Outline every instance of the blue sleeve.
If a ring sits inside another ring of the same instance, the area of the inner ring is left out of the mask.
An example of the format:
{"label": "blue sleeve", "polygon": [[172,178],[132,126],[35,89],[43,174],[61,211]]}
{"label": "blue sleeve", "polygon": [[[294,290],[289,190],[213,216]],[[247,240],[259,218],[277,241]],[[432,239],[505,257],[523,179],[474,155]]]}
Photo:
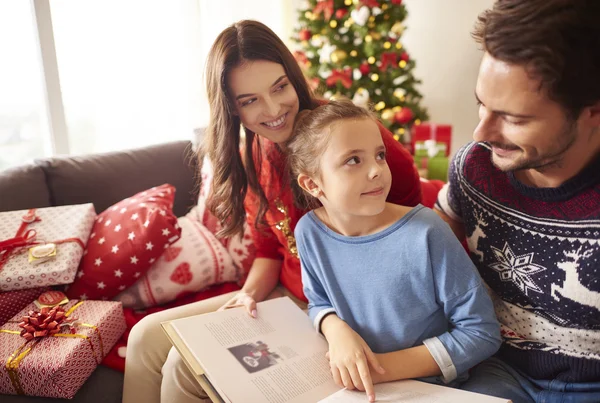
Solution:
{"label": "blue sleeve", "polygon": [[445,352],[451,360],[450,365],[441,366],[445,380],[450,380],[489,357],[497,351],[501,343],[500,326],[496,318],[493,304],[473,263],[447,224],[435,216],[435,222],[429,233],[429,250],[436,291],[436,300],[443,308],[446,318],[451,325],[449,331],[436,337],[446,350],[441,349],[436,359],[435,342],[431,343],[433,350],[428,346],[437,363],[444,362]]}
{"label": "blue sleeve", "polygon": [[301,276],[303,287],[303,291],[308,301],[308,314],[314,325],[316,330],[320,332],[320,325],[323,318],[330,313],[336,313],[334,309],[319,277],[313,266],[313,262],[309,256],[318,256],[318,251],[313,250],[310,255],[306,249],[304,225],[299,222],[295,230],[295,235],[301,266]]}

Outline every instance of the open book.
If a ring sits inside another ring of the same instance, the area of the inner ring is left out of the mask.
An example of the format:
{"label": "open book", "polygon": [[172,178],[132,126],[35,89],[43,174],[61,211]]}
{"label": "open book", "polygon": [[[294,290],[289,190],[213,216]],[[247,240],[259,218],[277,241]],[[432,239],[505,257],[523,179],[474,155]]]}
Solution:
{"label": "open book", "polygon": [[[288,298],[284,297],[258,303],[258,318],[252,318],[241,308],[195,316],[162,323],[163,328],[189,368],[213,402],[246,403],[322,402],[326,403],[343,402],[368,402],[365,392],[342,390],[334,383],[325,354],[328,350],[327,341],[316,332],[308,316]],[[411,380],[376,385],[375,389],[377,401],[386,402],[440,403],[506,403],[511,401]]]}

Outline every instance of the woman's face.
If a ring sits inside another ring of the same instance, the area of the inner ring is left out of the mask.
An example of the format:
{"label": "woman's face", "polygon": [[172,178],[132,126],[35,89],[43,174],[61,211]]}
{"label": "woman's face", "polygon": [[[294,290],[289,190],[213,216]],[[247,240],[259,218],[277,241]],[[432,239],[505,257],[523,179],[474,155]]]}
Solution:
{"label": "woman's face", "polygon": [[282,143],[288,140],[291,135],[295,117],[299,111],[299,101],[297,93],[287,76],[284,68],[281,64],[262,60],[245,62],[231,71],[228,78],[229,95],[233,101],[242,124],[247,128],[258,135],[262,136],[275,143]]}

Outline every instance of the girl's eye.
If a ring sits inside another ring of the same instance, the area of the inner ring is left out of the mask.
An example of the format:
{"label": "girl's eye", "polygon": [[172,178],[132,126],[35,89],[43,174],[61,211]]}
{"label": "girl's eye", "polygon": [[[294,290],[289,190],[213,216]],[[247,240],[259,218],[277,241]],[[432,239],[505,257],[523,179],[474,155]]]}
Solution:
{"label": "girl's eye", "polygon": [[377,154],[377,158],[380,160],[385,160],[386,158],[386,152],[384,151],[382,151]]}
{"label": "girl's eye", "polygon": [[355,165],[360,163],[360,159],[357,157],[352,157],[346,161],[346,164],[349,165]]}

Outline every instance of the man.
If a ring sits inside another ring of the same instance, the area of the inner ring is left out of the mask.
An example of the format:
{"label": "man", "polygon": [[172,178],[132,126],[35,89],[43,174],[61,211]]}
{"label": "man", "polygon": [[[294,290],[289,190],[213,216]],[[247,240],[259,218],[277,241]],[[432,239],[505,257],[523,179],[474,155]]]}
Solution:
{"label": "man", "polygon": [[481,64],[475,93],[479,107],[480,122],[474,133],[474,141],[458,151],[451,166],[448,183],[439,194],[436,209],[461,239],[467,239],[471,255],[493,296],[497,315],[502,325],[503,345],[496,356],[474,368],[464,389],[512,399],[516,402],[600,402],[600,0],[499,0],[492,9],[481,14],[473,35],[485,51]]}

